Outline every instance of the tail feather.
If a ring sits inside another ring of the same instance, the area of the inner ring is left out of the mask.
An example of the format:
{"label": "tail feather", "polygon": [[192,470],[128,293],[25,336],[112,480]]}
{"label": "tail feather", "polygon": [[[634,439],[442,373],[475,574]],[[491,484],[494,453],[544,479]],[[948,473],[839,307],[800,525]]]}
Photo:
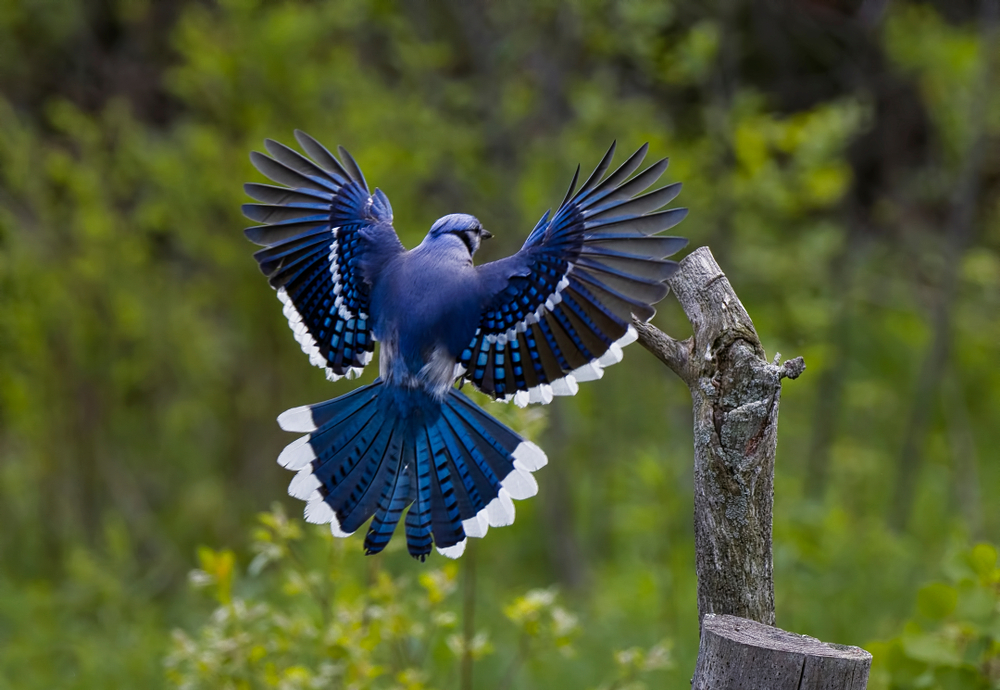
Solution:
{"label": "tail feather", "polygon": [[[350,444],[372,419],[375,410],[369,409],[367,414],[356,414],[362,410],[355,409],[336,423],[329,424],[309,435],[301,438],[285,448],[278,458],[278,463],[290,470],[301,470],[308,465],[317,468],[327,467],[326,471],[332,475],[336,474],[335,480],[339,482],[353,466],[346,467],[336,464],[350,448]],[[297,497],[297,493],[292,493],[290,488],[290,495]]]}
{"label": "tail feather", "polygon": [[408,511],[405,524],[408,551],[413,557],[423,561],[430,552],[432,544],[430,502],[430,484],[429,463],[421,461],[421,454],[419,446],[414,454],[414,464],[410,474],[410,490],[414,498],[413,503]]}
{"label": "tail feather", "polygon": [[506,451],[511,452],[523,441],[522,437],[490,415],[486,413],[467,396],[456,389],[449,397],[449,402],[454,401],[453,405],[464,410],[464,417],[475,425],[480,427],[487,433]]}
{"label": "tail feather", "polygon": [[463,420],[455,410],[446,407],[443,411],[444,416],[461,444],[463,454],[483,476],[488,487],[483,495],[492,497],[496,495],[502,487],[498,476],[484,456],[479,446],[474,439],[471,430],[465,425]]}
{"label": "tail feather", "polygon": [[388,462],[390,475],[381,496],[379,505],[366,536],[364,547],[366,554],[371,555],[382,551],[390,540],[403,511],[411,502],[409,470],[411,466],[405,461],[406,455],[399,435],[394,435],[394,444],[390,444],[389,452],[394,452],[402,462]]}
{"label": "tail feather", "polygon": [[374,400],[380,394],[380,385],[373,384],[368,386],[364,386],[344,395],[326,402],[313,405],[308,405],[290,409],[278,416],[279,425],[284,431],[299,432],[312,432],[324,426],[332,420],[341,421],[359,408]]}
{"label": "tail feather", "polygon": [[488,501],[484,500],[483,496],[493,496],[496,491],[491,483],[474,462],[468,462],[464,448],[446,416],[440,428],[443,440],[449,449],[449,453],[461,483],[461,490],[457,494],[460,506],[460,512],[463,519],[469,518],[477,514],[485,508]]}
{"label": "tail feather", "polygon": [[344,422],[342,431],[339,435],[331,434],[314,434],[314,444],[325,444],[325,451],[318,456],[313,465],[317,474],[328,477],[338,490],[344,490],[344,486],[355,471],[379,432],[381,425],[375,414],[371,414],[366,418],[357,418]]}
{"label": "tail feather", "polygon": [[455,390],[445,404],[444,413],[458,434],[467,454],[486,478],[490,485],[491,499],[485,508],[489,526],[505,526],[513,523],[515,516],[514,506],[510,499],[515,497],[521,500],[537,493],[537,485],[530,476],[524,477],[521,469],[515,466],[514,449],[509,450],[490,434],[487,425],[501,430],[520,441],[518,437],[480,410],[475,412],[467,406],[475,405]]}
{"label": "tail feather", "polygon": [[538,491],[531,473],[545,464],[544,454],[454,389],[440,402],[419,391],[402,391],[379,381],[329,402],[289,410],[279,418],[283,428],[311,432],[288,446],[278,459],[285,467],[298,470],[289,487],[290,494],[307,501],[305,515],[308,522],[329,522],[334,536],[348,536],[372,518],[364,543],[368,555],[384,550],[405,510],[409,507],[404,523],[409,553],[422,561],[435,545],[442,554],[455,558],[463,553],[468,536],[483,537],[489,527],[512,524],[514,517],[513,499],[525,499]]}
{"label": "tail feather", "polygon": [[433,502],[432,521],[432,530],[435,543],[439,549],[451,547],[464,540],[466,536],[463,530],[456,489],[449,466],[449,451],[436,425],[426,429],[428,442],[433,450],[434,471],[432,485]]}
{"label": "tail feather", "polygon": [[489,465],[496,477],[502,480],[513,470],[512,452],[523,440],[491,417],[485,414],[462,394],[461,398],[453,396],[459,402],[452,407],[462,419],[480,450],[483,458]]}
{"label": "tail feather", "polygon": [[377,442],[373,441],[358,466],[362,469],[356,475],[345,500],[341,498],[344,494],[337,496],[331,495],[330,499],[335,505],[339,500],[341,506],[337,511],[345,531],[354,531],[366,522],[374,513],[380,502],[382,489],[389,480],[389,476],[398,464],[398,458],[390,456],[389,450],[392,446],[391,441],[396,432],[390,425],[384,425],[379,431]]}

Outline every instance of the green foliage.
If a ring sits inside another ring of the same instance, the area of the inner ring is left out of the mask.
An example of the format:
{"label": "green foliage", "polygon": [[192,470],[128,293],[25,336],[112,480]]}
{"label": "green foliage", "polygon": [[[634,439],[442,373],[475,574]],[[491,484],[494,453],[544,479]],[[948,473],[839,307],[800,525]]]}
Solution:
{"label": "green foliage", "polygon": [[[175,632],[173,648],[166,662],[169,681],[183,688],[318,688],[330,686],[368,688],[423,688],[434,670],[451,668],[451,636],[458,618],[452,607],[457,567],[450,563],[443,569],[422,572],[415,583],[404,577],[394,577],[371,562],[365,564],[354,543],[347,545],[329,535],[329,529],[311,528],[306,536],[297,519],[291,521],[278,505],[272,512],[262,514],[252,543],[256,556],[249,567],[246,582],[237,576],[232,552],[199,551],[202,568],[191,573],[191,584],[208,589],[220,605],[193,637],[179,630]],[[473,650],[480,655],[489,651],[482,642]]]}
{"label": "green foliage", "polygon": [[[577,162],[592,166],[611,140],[672,157],[668,178],[686,183],[680,201],[692,211],[678,232],[712,248],[770,350],[805,356],[810,370],[783,390],[775,510],[775,573],[779,623],[786,628],[845,644],[881,638],[875,675],[899,686],[995,682],[990,584],[978,575],[996,567],[983,546],[956,562],[949,550],[1000,529],[1000,468],[984,450],[1000,446],[1000,207],[995,202],[996,156],[986,155],[974,238],[960,261],[948,369],[926,433],[913,520],[905,532],[891,532],[883,520],[919,365],[932,332],[927,309],[940,295],[950,201],[972,135],[979,80],[989,51],[978,27],[946,19],[925,2],[891,2],[882,29],[857,37],[865,50],[839,47],[850,22],[815,41],[798,35],[821,20],[778,25],[772,15],[685,0],[453,3],[380,0],[60,3],[23,0],[0,4],[0,522],[0,687],[300,687],[351,682],[378,687],[456,686],[458,657],[471,650],[477,687],[682,687],[689,679],[697,647],[691,482],[690,398],[677,379],[637,347],[602,379],[541,413],[484,403],[505,422],[527,431],[549,454],[537,499],[517,503],[518,522],[477,544],[476,620],[472,638],[463,635],[460,595],[464,564],[412,563],[397,538],[383,557],[364,559],[357,539],[334,541],[304,524],[292,500],[256,519],[291,479],[272,459],[290,439],[270,421],[283,409],[344,394],[354,383],[328,384],[302,357],[241,233],[242,182],[260,179],[246,158],[265,136],[288,141],[293,127],[351,149],[371,181],[391,197],[403,243],[413,247],[436,217],[454,211],[475,212],[496,235],[481,260],[512,253],[544,209],[558,202]],[[843,385],[831,430],[824,498],[807,497],[802,490],[824,370]],[[885,110],[897,90],[913,96],[909,114],[926,128],[893,149]],[[880,57],[878,76],[862,88],[833,67],[860,64],[866,51]],[[988,153],[1000,134],[997,74],[984,102]],[[690,328],[668,297],[656,323],[679,338]],[[812,76],[794,71],[826,56],[832,61]],[[874,169],[857,163],[865,147],[877,149]],[[947,562],[947,581],[920,589]]]}
{"label": "green foliage", "polygon": [[[513,651],[495,645],[487,628],[478,629],[468,639],[460,632],[459,565],[449,561],[440,568],[421,570],[417,576],[393,574],[378,561],[363,558],[355,540],[335,540],[324,527],[311,527],[306,531],[277,504],[271,512],[261,514],[251,547],[256,554],[244,576],[239,574],[232,552],[199,548],[200,569],[190,572],[191,585],[209,592],[219,606],[193,635],[177,629],[165,663],[169,683],[184,689],[211,688],[387,688],[413,690],[454,684],[457,662],[468,652],[476,663],[490,656],[510,657],[498,687],[513,685],[523,664],[542,663],[553,651],[570,660],[576,654],[572,643],[580,631],[578,617],[560,605],[556,588],[532,590],[500,607],[516,640]],[[641,678],[671,665],[668,642],[649,649],[634,648],[614,653],[619,678],[602,688],[644,688]]]}
{"label": "green foliage", "polygon": [[888,641],[871,643],[867,647],[874,655],[871,689],[906,690],[921,688],[950,688],[986,689],[1000,687],[1000,568],[997,561],[997,548],[982,542],[971,549],[950,555],[945,562],[946,581],[930,583],[921,588],[917,595],[915,616],[905,623],[902,634]]}
{"label": "green foliage", "polygon": [[[930,8],[918,5],[904,8],[893,14],[887,25],[886,47],[902,68],[915,74],[925,97],[931,113],[940,123],[938,130],[947,145],[947,152],[953,161],[958,160],[971,143],[970,115],[975,109],[975,99],[979,98],[980,73],[984,67],[985,52],[975,27],[956,27],[948,24]],[[987,106],[1000,114],[1000,100],[995,97],[987,100]]]}
{"label": "green foliage", "polygon": [[[122,521],[107,521],[101,539],[101,549],[93,551],[80,546],[67,553],[63,578],[57,583],[37,581],[27,583],[5,572],[0,579],[0,688],[38,688],[53,687],[84,690],[97,687],[161,687],[163,674],[159,662],[170,638],[162,609],[154,603],[162,585],[163,572],[150,571],[134,554],[135,545]],[[184,597],[177,597],[174,605],[191,607]]]}
{"label": "green foliage", "polygon": [[523,638],[530,640],[550,640],[557,650],[565,656],[572,656],[575,652],[570,642],[578,632],[577,617],[555,604],[557,594],[555,588],[532,590],[515,600],[503,609],[504,615],[517,626]]}

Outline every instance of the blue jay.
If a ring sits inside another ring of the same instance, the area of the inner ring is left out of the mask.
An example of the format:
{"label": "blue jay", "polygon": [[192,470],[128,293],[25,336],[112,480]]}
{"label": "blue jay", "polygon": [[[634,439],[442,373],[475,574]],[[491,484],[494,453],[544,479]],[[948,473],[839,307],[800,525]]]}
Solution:
{"label": "blue jay", "polygon": [[327,402],[290,409],[277,418],[282,430],[307,434],[285,447],[277,462],[295,472],[288,493],[306,502],[305,520],[330,524],[334,536],[347,537],[371,519],[364,545],[367,555],[384,550],[406,508],[405,530],[409,554],[423,562],[433,545],[446,557],[461,556],[468,537],[483,537],[489,528],[513,523],[513,500],[533,496],[538,488],[532,473],[546,464],[546,454],[473,403],[454,384],[468,382],[495,399],[524,405],[578,392],[578,382],[601,378],[604,368],[621,360],[623,347],[637,338],[631,319],[649,320],[678,264],[665,259],[686,245],[686,239],[656,235],[682,221],[687,209],[660,210],[680,193],[679,182],[638,196],[657,181],[668,165],[665,158],[632,177],[646,155],[646,144],[606,178],[615,150],[614,143],[578,192],[579,166],[561,206],[544,214],[516,255],[476,267],[472,260],[482,241],[492,236],[473,215],[450,214],[436,221],[420,245],[407,251],[394,232],[391,203],[381,190],[370,191],[356,161],[341,147],[339,160],[311,136],[295,131],[304,155],[271,139],[264,142],[269,155],[251,153],[253,166],[280,186],[247,183],[246,194],[262,203],[243,205],[243,214],[261,224],[244,231],[250,240],[265,247],[254,255],[278,296],[295,337],[313,364],[324,369],[329,380],[357,376],[372,358],[375,341],[380,343],[379,376],[374,382]]}

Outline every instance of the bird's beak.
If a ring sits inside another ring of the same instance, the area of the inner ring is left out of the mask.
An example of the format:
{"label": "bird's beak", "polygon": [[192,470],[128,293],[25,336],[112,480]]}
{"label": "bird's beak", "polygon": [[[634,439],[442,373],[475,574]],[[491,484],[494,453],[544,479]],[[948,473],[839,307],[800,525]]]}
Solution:
{"label": "bird's beak", "polygon": [[482,239],[487,240],[493,238],[494,236],[493,234],[484,228],[483,227],[480,231],[480,235]]}

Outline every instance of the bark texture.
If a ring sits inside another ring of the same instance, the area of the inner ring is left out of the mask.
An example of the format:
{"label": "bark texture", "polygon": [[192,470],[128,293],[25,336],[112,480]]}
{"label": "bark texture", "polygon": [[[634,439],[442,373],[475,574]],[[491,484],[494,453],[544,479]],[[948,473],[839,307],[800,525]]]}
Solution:
{"label": "bark texture", "polygon": [[751,320],[710,251],[703,247],[686,257],[669,283],[693,327],[693,337],[677,342],[649,324],[634,321],[641,343],[688,383],[693,398],[694,444],[695,537],[699,616],[703,632],[692,690],[866,690],[872,655],[858,648],[830,644],[775,628],[772,546],[773,484],[781,379],[798,377],[806,368],[801,357],[779,364],[779,355],[769,364]]}
{"label": "bark texture", "polygon": [[699,617],[709,614],[729,614],[769,624],[775,623],[772,563],[772,526],[773,480],[780,382],[783,377],[796,378],[805,367],[800,357],[780,365],[768,362],[748,314],[709,250],[703,246],[687,256],[669,283],[693,327],[694,335],[685,341],[675,341],[651,325],[635,322],[642,343],[688,383],[693,399],[694,425],[694,450],[695,530]]}
{"label": "bark texture", "polygon": [[750,620],[724,615],[707,615],[703,621],[701,645],[692,690],[866,690],[872,655],[857,647],[828,644],[807,636],[794,634]]}

